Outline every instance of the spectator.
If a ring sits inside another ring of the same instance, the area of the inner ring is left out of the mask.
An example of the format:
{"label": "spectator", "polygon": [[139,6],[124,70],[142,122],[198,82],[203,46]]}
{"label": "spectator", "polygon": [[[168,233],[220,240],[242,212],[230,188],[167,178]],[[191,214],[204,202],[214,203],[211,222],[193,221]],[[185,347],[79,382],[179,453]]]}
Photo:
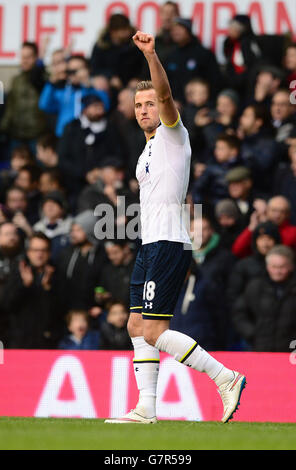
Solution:
{"label": "spectator", "polygon": [[176,44],[176,48],[172,53],[168,55],[165,65],[174,98],[184,103],[184,87],[193,77],[201,77],[209,82],[213,98],[221,86],[221,74],[215,56],[210,50],[205,48],[197,38],[192,34],[192,23],[190,19],[182,18],[175,18],[173,27],[171,29],[171,35],[173,40]]}
{"label": "spectator", "polygon": [[1,339],[5,348],[9,341],[8,332],[8,326],[7,317],[2,309],[2,301],[3,293],[11,272],[14,263],[19,261],[23,247],[22,242],[16,227],[12,222],[4,222],[0,224],[0,323]]}
{"label": "spectator", "polygon": [[28,145],[33,153],[35,153],[36,139],[46,131],[46,118],[43,112],[38,109],[38,101],[45,79],[45,72],[42,60],[38,60],[38,49],[36,44],[31,42],[23,42],[20,57],[20,65],[21,71],[13,80],[8,95],[4,115],[1,122],[1,131],[9,135],[11,142],[11,151],[16,146],[24,143]]}
{"label": "spectator", "polygon": [[43,196],[50,192],[54,191],[58,191],[64,194],[65,190],[65,189],[63,185],[63,179],[61,174],[59,170],[53,167],[54,168],[49,168],[44,170],[41,174],[39,180],[39,190],[40,192]]}
{"label": "spectator", "polygon": [[236,119],[236,114],[238,110],[239,102],[239,96],[234,90],[226,89],[220,92],[217,98],[216,109],[203,108],[198,110],[194,118],[194,125],[192,131],[191,139],[194,154],[201,150],[200,143],[204,145],[203,151],[204,155],[203,157],[206,162],[209,158],[209,154],[213,151],[216,139],[221,133],[225,133],[233,135],[237,126]]}
{"label": "spectator", "polygon": [[66,320],[67,328],[69,332],[59,343],[59,349],[68,350],[95,350],[99,349],[100,341],[100,335],[98,331],[94,331],[89,329],[89,317],[87,311],[83,310],[76,310],[74,309],[67,313]]}
{"label": "spectator", "polygon": [[23,238],[30,237],[32,233],[30,214],[28,212],[28,200],[26,192],[22,188],[15,186],[10,187],[6,194],[6,198],[5,205],[1,207],[0,212],[0,221],[10,221],[15,224],[20,231]]}
{"label": "spectator", "polygon": [[241,166],[229,170],[225,176],[228,186],[228,192],[230,197],[235,203],[239,210],[241,217],[243,226],[247,226],[249,223],[250,217],[253,210],[253,206],[255,195],[253,189],[253,181],[252,177],[251,172],[248,168]]}
{"label": "spectator", "polygon": [[175,18],[180,16],[179,7],[177,3],[172,1],[166,1],[160,8],[160,18],[161,24],[160,29],[157,34],[155,38],[155,47],[156,51],[161,63],[164,63],[168,55],[174,50],[175,46],[171,33],[171,29],[174,23]]}
{"label": "spectator", "polygon": [[61,316],[56,289],[54,269],[49,262],[51,253],[50,250],[50,241],[44,234],[36,233],[30,238],[26,252],[26,258],[20,261],[19,263],[11,273],[4,289],[2,300],[2,307],[5,311],[9,325],[9,348],[40,349],[49,349],[56,346],[61,326]]}
{"label": "spectator", "polygon": [[117,198],[120,196],[125,196],[125,206],[127,207],[130,203],[137,202],[136,196],[124,186],[124,173],[121,165],[118,160],[111,157],[107,160],[106,160],[103,167],[98,169],[97,173],[98,177],[96,182],[85,187],[81,192],[79,196],[77,207],[78,213],[88,209],[95,209],[100,204],[109,204],[114,210],[119,208],[123,201]]}
{"label": "spectator", "polygon": [[247,15],[238,14],[233,17],[229,24],[228,33],[223,46],[224,54],[226,61],[226,76],[227,86],[234,88],[239,92],[243,94],[245,93],[246,86],[251,77],[255,67],[261,59],[262,55],[259,45],[251,25],[250,17]]}
{"label": "spectator", "polygon": [[31,224],[35,223],[38,219],[39,215],[39,207],[41,200],[41,195],[38,187],[39,185],[40,169],[34,165],[26,165],[20,169],[16,178],[14,184],[25,191],[27,195],[28,201],[27,215],[29,220]]}
{"label": "spectator", "polygon": [[278,148],[269,130],[269,118],[263,105],[251,105],[246,108],[241,116],[238,131],[239,138],[242,138],[241,155],[243,164],[251,169],[254,183],[255,190],[263,193],[270,194],[275,167],[278,162]]}
{"label": "spectator", "polygon": [[74,308],[87,309],[93,305],[94,299],[94,289],[95,285],[93,279],[98,278],[106,259],[104,251],[101,245],[95,236],[94,231],[95,224],[97,220],[94,216],[93,211],[89,210],[81,213],[74,218],[70,233],[70,245],[66,247],[61,251],[56,263],[58,268],[59,278],[60,295],[63,300],[63,307],[64,311],[68,311]]}
{"label": "spectator", "polygon": [[91,67],[91,75],[104,75],[110,79],[112,84],[116,83],[116,87],[121,88],[126,85],[131,78],[139,76],[143,66],[143,59],[137,48],[133,45],[132,37],[136,32],[130,23],[129,19],[124,15],[119,13],[111,15],[106,29],[102,31],[96,43],[93,48],[90,61]]}
{"label": "spectator", "polygon": [[[96,285],[103,287],[105,291],[109,293],[109,298],[119,300],[128,305],[129,301],[129,287],[130,279],[134,263],[134,256],[126,240],[114,240],[105,242],[105,248],[109,263],[106,263],[102,268],[99,276],[96,281]],[[96,297],[97,303],[100,303],[101,299],[98,295]]]}
{"label": "spectator", "polygon": [[238,93],[234,90],[230,88],[231,89],[225,89],[220,92],[217,98],[216,110],[217,114],[216,121],[217,122],[224,126],[224,132],[228,129],[235,129],[237,126],[237,119],[238,113],[240,106],[240,98]]}
{"label": "spectator", "polygon": [[194,182],[192,190],[193,203],[207,203],[213,206],[220,200],[227,197],[228,193],[225,177],[228,171],[232,168],[240,164],[239,154],[240,150],[240,141],[234,136],[223,134],[217,137],[214,154],[216,161],[208,165],[200,177]]}
{"label": "spectator", "polygon": [[290,44],[289,45],[286,50],[284,59],[284,63],[287,73],[286,81],[289,89],[294,90],[296,89],[295,83],[293,87],[292,82],[296,80],[296,44],[295,42]]}
{"label": "spectator", "polygon": [[33,157],[28,146],[26,145],[22,145],[15,147],[11,153],[10,164],[10,168],[1,170],[1,185],[0,183],[1,191],[1,199],[3,199],[7,190],[14,182],[21,168],[26,165],[32,165],[34,162]]}
{"label": "spectator", "polygon": [[40,137],[37,141],[37,152],[36,157],[38,162],[40,162],[41,166],[47,168],[54,168],[58,166],[58,160],[57,145],[58,141],[55,135],[47,134]]}
{"label": "spectator", "polygon": [[289,201],[291,205],[291,223],[296,226],[296,193],[295,189],[296,185],[296,146],[290,145],[288,152],[290,161],[289,165],[285,165],[277,170],[273,190],[274,194],[281,195],[285,197]]}
{"label": "spectator", "polygon": [[194,119],[198,111],[199,111],[205,108],[207,109],[209,105],[210,95],[210,89],[209,84],[206,80],[199,78],[192,78],[186,85],[184,90],[185,94],[186,103],[183,109],[182,113],[182,117],[184,124],[188,130],[190,135],[192,135],[194,128]]}
{"label": "spectator", "polygon": [[261,67],[256,78],[256,82],[252,84],[251,90],[252,95],[251,99],[256,103],[265,105],[269,110],[273,95],[277,92],[280,86],[284,76],[283,71],[272,65],[266,65]]}
{"label": "spectator", "polygon": [[217,230],[218,230],[220,237],[220,245],[229,250],[230,250],[234,242],[238,236],[241,232],[243,225],[243,219],[240,212],[238,207],[234,201],[230,199],[223,199],[217,203],[215,207],[215,217],[218,224]]}
{"label": "spectator", "polygon": [[113,114],[112,121],[116,126],[120,134],[122,146],[123,146],[124,164],[127,171],[127,177],[135,181],[135,172],[138,159],[146,144],[145,137],[135,118],[135,94],[133,89],[129,88],[123,88],[118,95],[118,104],[117,109]]}
{"label": "spectator", "polygon": [[127,323],[129,315],[128,311],[124,303],[120,302],[114,301],[109,308],[107,314],[106,321],[102,322],[100,329],[101,336],[101,340],[100,349],[111,350],[121,350],[132,349],[132,345],[127,329]]}
{"label": "spectator", "polygon": [[265,258],[269,251],[276,245],[281,243],[280,235],[277,226],[269,221],[258,224],[252,235],[252,255],[238,261],[235,265],[229,279],[228,292],[229,304],[233,305],[236,300],[244,291],[249,282],[254,278],[262,276],[265,272]]}
{"label": "spectator", "polygon": [[215,109],[209,109],[209,106],[204,106],[199,109],[194,116],[191,117],[191,124],[189,124],[189,129],[193,154],[200,161],[208,161],[214,149],[216,139],[221,133],[233,134],[237,126],[236,120],[239,103],[239,96],[234,90],[226,89],[220,92],[217,98]]}
{"label": "spectator", "polygon": [[10,222],[17,212],[26,213],[28,205],[26,192],[21,188],[16,186],[12,186],[6,191],[5,205],[1,207],[1,217],[0,215],[1,222],[9,220]]}
{"label": "spectator", "polygon": [[118,135],[114,127],[106,116],[106,110],[102,101],[95,95],[88,95],[82,99],[82,104],[83,108],[80,118],[72,121],[66,126],[60,142],[58,151],[59,155],[59,166],[63,175],[67,189],[71,195],[77,197],[82,188],[88,183],[90,184],[95,183],[98,178],[99,170],[105,159],[111,155],[120,162],[121,157],[121,152],[118,140]]}
{"label": "spectator", "polygon": [[89,87],[88,78],[88,61],[82,56],[74,56],[70,57],[67,63],[67,75],[68,79],[65,85],[61,87],[56,77],[51,76],[49,80],[45,85],[42,91],[39,102],[39,106],[43,111],[57,115],[56,134],[59,137],[63,134],[64,126],[74,119],[79,117],[81,113],[82,102],[82,98],[90,94],[96,94],[102,101],[106,109],[109,109],[109,100],[108,96],[105,92]]}
{"label": "spectator", "polygon": [[296,299],[296,286],[294,260],[294,256],[293,252],[289,247],[278,245],[269,251],[266,257],[266,263],[267,275],[251,280],[247,286],[245,292],[239,297],[234,306],[232,312],[234,324],[238,332],[245,340],[249,345],[252,351],[285,352],[289,352],[289,348],[291,339],[296,337],[296,319],[295,315]]}
{"label": "spectator", "polygon": [[216,326],[214,323],[214,313],[216,313],[210,300],[212,284],[209,279],[205,280],[202,276],[202,273],[196,267],[193,271],[189,272],[182,288],[175,308],[174,315],[170,323],[170,328],[181,332],[188,335],[194,335],[204,346],[208,350],[223,349],[220,345],[218,346]]}
{"label": "spectator", "polygon": [[[193,241],[193,261],[190,274],[195,276],[194,282],[201,282],[200,290],[194,292],[200,297],[195,303],[195,307],[198,304],[201,310],[195,310],[195,320],[192,312],[191,316],[192,326],[200,329],[198,334],[202,334],[211,347],[217,349],[225,349],[227,346],[227,341],[228,309],[226,295],[226,289],[229,276],[235,261],[231,253],[220,244],[220,235],[215,231],[214,226],[209,217],[203,216],[201,221],[196,218],[192,225],[192,231],[197,233],[201,230],[201,247],[196,249],[194,239]],[[183,302],[183,314],[185,310],[184,297]],[[187,289],[191,288],[187,283]],[[195,239],[198,240],[198,235]]]}
{"label": "spectator", "polygon": [[296,127],[296,110],[295,105],[292,104],[290,100],[290,91],[285,89],[279,89],[273,96],[271,106],[271,113],[273,125],[276,131],[275,138],[277,142],[284,143],[290,136]]}
{"label": "spectator", "polygon": [[53,191],[46,194],[43,199],[41,209],[41,219],[34,225],[33,230],[44,233],[51,241],[52,260],[56,260],[61,250],[68,244],[70,231],[72,223],[72,217],[67,214],[67,204],[63,194],[58,191]]}
{"label": "spectator", "polygon": [[70,52],[70,48],[63,49],[61,48],[53,51],[51,55],[50,70],[50,74],[56,84],[61,84],[59,85],[64,86],[67,79],[67,60],[71,57]]}
{"label": "spectator", "polygon": [[282,196],[275,196],[266,203],[264,200],[256,200],[254,203],[254,211],[251,216],[249,226],[238,236],[233,245],[232,252],[238,257],[242,258],[251,254],[251,249],[252,233],[260,222],[270,221],[278,227],[281,238],[283,244],[295,248],[296,246],[296,226],[291,225],[290,220],[291,206],[288,200]]}

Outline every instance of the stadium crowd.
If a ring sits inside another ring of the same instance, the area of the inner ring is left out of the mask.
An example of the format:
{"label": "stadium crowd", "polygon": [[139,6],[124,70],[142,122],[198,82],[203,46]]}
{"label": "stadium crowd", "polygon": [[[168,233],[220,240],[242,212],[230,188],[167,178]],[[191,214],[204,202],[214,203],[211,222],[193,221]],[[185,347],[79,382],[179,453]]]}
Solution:
{"label": "stadium crowd", "polygon": [[[139,194],[135,171],[137,160],[145,145],[145,138],[134,117],[134,92],[137,81],[149,78],[144,58],[131,40],[135,30],[125,15],[114,13],[94,44],[90,58],[72,54],[70,47],[53,51],[49,67],[44,64],[47,39],[38,48],[35,43],[25,42],[20,49],[20,71],[13,79],[0,112],[1,166],[0,181],[0,339],[7,348],[116,349],[132,349],[126,328],[129,312],[129,281],[139,240],[114,238],[101,241],[95,235],[95,225],[99,219],[93,211],[100,204],[109,204],[116,212],[120,207],[120,196],[124,196],[126,206],[138,202]],[[296,224],[296,109],[293,98],[296,87],[296,45],[289,36],[258,36],[253,32],[250,17],[238,14],[231,20],[223,48],[225,63],[220,65],[212,51],[204,47],[192,31],[191,20],[180,17],[177,4],[170,1],[161,6],[162,26],[156,37],[156,50],[167,72],[175,100],[190,137],[192,149],[192,168],[187,204],[203,204],[202,220],[191,218],[192,234],[202,226],[202,246],[193,246],[192,265],[179,297],[171,327],[198,339],[200,344],[209,350],[289,351],[290,342],[296,338],[296,278],[295,274]],[[128,221],[120,215],[116,220],[117,231]]]}

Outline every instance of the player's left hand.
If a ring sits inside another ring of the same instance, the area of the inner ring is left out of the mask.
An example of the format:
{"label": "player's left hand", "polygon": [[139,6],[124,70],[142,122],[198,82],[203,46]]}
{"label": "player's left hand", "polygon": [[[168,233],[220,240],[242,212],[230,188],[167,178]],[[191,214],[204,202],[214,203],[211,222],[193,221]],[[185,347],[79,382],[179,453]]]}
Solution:
{"label": "player's left hand", "polygon": [[139,31],[138,30],[134,36],[133,35],[133,40],[135,44],[144,54],[147,53],[153,53],[155,50],[155,43],[154,38],[152,35]]}

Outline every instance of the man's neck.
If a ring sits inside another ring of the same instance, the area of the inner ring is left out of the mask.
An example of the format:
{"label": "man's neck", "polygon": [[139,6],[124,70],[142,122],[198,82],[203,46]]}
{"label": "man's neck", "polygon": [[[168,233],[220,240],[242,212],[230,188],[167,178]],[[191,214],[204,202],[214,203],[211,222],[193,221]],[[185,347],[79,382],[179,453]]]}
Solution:
{"label": "man's neck", "polygon": [[151,138],[155,136],[156,132],[156,128],[153,132],[149,132],[148,134],[148,132],[144,132],[146,138],[146,142],[148,142]]}

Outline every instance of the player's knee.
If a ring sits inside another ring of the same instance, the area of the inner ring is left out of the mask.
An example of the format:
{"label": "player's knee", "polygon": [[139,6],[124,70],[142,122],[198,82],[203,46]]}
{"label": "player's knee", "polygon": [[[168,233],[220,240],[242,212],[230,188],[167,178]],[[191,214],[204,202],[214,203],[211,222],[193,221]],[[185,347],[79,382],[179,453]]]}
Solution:
{"label": "player's knee", "polygon": [[144,338],[147,343],[153,346],[155,346],[157,341],[159,337],[164,331],[168,329],[169,325],[169,321],[160,320],[162,321],[152,320],[144,320],[143,324]]}
{"label": "player's knee", "polygon": [[128,321],[127,328],[129,335],[132,338],[140,336],[143,336],[143,332],[142,319],[141,315],[139,315],[135,316],[135,314],[131,314]]}
{"label": "player's knee", "polygon": [[148,332],[144,331],[144,338],[147,343],[152,346],[155,346],[156,343],[159,335],[157,333],[149,331]]}

